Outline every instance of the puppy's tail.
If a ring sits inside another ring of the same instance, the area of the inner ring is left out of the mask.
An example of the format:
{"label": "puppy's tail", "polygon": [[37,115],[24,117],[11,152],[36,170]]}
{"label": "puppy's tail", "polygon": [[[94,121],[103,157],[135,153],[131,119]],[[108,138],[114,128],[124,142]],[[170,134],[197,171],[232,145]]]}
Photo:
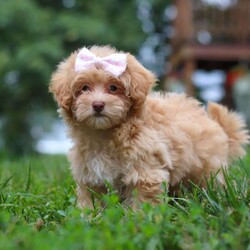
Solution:
{"label": "puppy's tail", "polygon": [[229,139],[229,155],[231,159],[234,159],[239,157],[243,157],[245,154],[245,149],[242,147],[250,142],[249,141],[250,137],[244,121],[236,112],[232,112],[230,111],[225,107],[221,105],[214,103],[209,103],[208,106],[208,112],[211,118],[217,122],[223,128]]}

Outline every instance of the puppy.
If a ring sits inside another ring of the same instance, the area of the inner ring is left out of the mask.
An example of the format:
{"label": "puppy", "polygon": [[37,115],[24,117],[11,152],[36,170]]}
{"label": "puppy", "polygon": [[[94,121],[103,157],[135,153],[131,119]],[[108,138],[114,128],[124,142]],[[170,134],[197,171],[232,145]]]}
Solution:
{"label": "puppy", "polygon": [[[230,112],[223,106],[213,103],[209,103],[207,113],[199,102],[182,94],[169,93],[165,94],[149,94],[151,88],[156,82],[155,75],[146,69],[129,53],[118,52],[109,46],[94,46],[89,49],[84,48],[71,54],[67,59],[60,64],[52,77],[49,88],[58,104],[61,115],[68,126],[69,134],[74,144],[69,153],[69,159],[73,176],[77,184],[78,194],[78,199],[82,207],[92,207],[90,190],[99,193],[106,193],[105,182],[109,182],[118,192],[122,200],[133,206],[138,202],[148,201],[154,203],[158,202],[158,197],[162,192],[162,183],[167,183],[170,190],[176,188],[181,182],[185,184],[189,180],[205,187],[205,179],[210,177],[211,173],[216,175],[218,182],[223,184],[223,173],[218,169],[227,167],[233,159],[243,156],[245,152],[242,146],[248,143],[249,137],[244,123],[236,113]],[[133,193],[134,189],[137,194],[135,199]]]}

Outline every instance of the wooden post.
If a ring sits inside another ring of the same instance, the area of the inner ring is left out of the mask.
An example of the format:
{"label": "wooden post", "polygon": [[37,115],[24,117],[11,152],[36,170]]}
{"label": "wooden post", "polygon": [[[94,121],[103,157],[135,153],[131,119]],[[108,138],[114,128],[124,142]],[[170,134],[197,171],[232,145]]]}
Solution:
{"label": "wooden post", "polygon": [[192,0],[175,0],[175,5],[177,9],[177,16],[174,22],[174,25],[176,33],[174,40],[174,44],[175,43],[179,44],[183,42],[188,42],[192,40],[193,36],[193,24],[192,5]]}
{"label": "wooden post", "polygon": [[192,75],[196,67],[196,65],[195,61],[191,58],[187,60],[184,65],[184,73],[183,71],[184,79],[185,83],[186,93],[188,96],[194,96],[195,92],[195,91],[192,80]]}

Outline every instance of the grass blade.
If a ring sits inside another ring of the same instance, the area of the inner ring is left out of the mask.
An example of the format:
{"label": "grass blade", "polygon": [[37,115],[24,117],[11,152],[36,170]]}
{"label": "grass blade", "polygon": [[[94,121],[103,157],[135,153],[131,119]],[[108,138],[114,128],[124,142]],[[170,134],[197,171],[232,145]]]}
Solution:
{"label": "grass blade", "polygon": [[26,185],[26,188],[25,190],[27,193],[30,187],[31,175],[31,165],[29,162],[28,173],[28,177]]}
{"label": "grass blade", "polygon": [[12,175],[4,182],[0,188],[0,192],[1,191],[7,186],[9,182],[13,177],[15,174]]}

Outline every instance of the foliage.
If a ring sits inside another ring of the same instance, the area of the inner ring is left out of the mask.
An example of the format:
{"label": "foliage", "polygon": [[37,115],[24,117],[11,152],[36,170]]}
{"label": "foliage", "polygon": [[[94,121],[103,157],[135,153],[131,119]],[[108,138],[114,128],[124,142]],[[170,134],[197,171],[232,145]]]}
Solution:
{"label": "foliage", "polygon": [[227,182],[227,189],[216,187],[214,180],[208,182],[208,189],[204,190],[194,185],[191,191],[183,189],[182,195],[178,198],[169,197],[165,194],[162,195],[162,203],[154,207],[149,204],[143,204],[139,210],[134,212],[128,207],[120,204],[114,190],[102,198],[106,205],[104,210],[97,202],[94,211],[86,210],[83,217],[81,215],[82,211],[76,208],[74,184],[69,173],[66,158],[42,156],[29,159],[27,158],[17,161],[10,161],[3,158],[0,162],[0,249],[113,249],[238,249],[250,249],[250,213],[249,209],[250,195],[250,156],[230,169],[229,174],[225,174]]}
{"label": "foliage", "polygon": [[1,42],[0,51],[0,126],[1,132],[0,139],[0,147],[19,155],[32,150],[33,146],[33,138],[30,129],[36,117],[40,117],[44,110],[51,108],[56,109],[52,99],[48,92],[48,84],[51,74],[59,62],[72,51],[81,47],[96,44],[111,44],[119,49],[136,52],[145,37],[139,21],[136,16],[136,1],[114,0],[102,1],[94,0],[90,1],[70,0],[57,1],[39,0],[0,0],[0,24]]}

